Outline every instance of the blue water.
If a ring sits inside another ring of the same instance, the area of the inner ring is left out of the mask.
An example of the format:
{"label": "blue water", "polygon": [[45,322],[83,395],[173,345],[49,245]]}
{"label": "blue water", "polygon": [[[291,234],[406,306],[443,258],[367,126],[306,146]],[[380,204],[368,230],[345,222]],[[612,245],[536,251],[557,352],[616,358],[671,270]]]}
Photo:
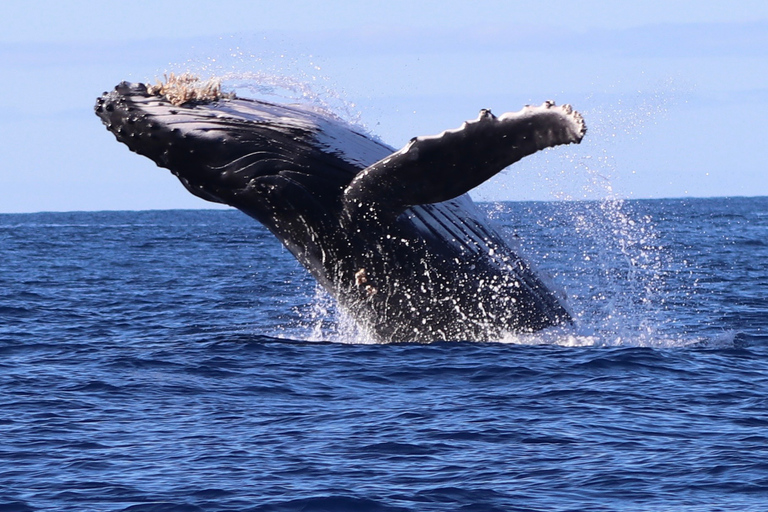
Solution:
{"label": "blue water", "polygon": [[767,510],[768,495],[768,197],[585,203],[509,203],[485,206],[533,262],[567,295],[577,326],[529,336],[509,336],[495,343],[367,344],[287,252],[260,226],[236,211],[101,212],[0,215],[0,511],[61,510],[94,511],[463,511]]}

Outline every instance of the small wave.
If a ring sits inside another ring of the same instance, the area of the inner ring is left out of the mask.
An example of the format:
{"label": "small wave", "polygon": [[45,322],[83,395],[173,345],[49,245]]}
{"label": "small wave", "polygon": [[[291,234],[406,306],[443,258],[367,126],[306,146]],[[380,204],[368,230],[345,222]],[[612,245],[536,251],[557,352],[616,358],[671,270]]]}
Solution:
{"label": "small wave", "polygon": [[408,443],[392,442],[388,442],[376,443],[362,447],[360,451],[371,453],[391,455],[430,455],[436,453],[437,450],[433,447]]}
{"label": "small wave", "polygon": [[204,512],[204,509],[197,506],[185,503],[161,502],[154,503],[149,503],[130,506],[121,510],[121,512]]}
{"label": "small wave", "polygon": [[386,505],[371,499],[342,495],[334,495],[330,496],[322,496],[277,502],[254,509],[265,512],[323,512],[327,511],[342,512],[404,512],[410,510],[404,508]]}
{"label": "small wave", "polygon": [[5,501],[0,499],[0,512],[33,512],[35,509],[31,507],[26,503],[22,501]]}

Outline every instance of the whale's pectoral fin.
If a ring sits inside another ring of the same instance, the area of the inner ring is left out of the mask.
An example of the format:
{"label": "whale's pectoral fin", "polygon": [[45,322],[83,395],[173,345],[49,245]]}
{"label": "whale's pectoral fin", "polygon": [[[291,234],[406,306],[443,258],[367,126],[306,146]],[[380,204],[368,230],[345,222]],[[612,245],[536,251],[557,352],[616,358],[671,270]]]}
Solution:
{"label": "whale's pectoral fin", "polygon": [[496,117],[487,110],[482,110],[477,120],[465,122],[460,128],[443,132],[439,135],[414,138],[402,149],[375,163],[358,173],[344,192],[344,205],[348,214],[353,217],[370,212],[397,215],[410,206],[445,201],[467,192],[515,162],[539,150],[558,145],[580,142],[586,132],[586,127],[581,115],[568,105],[558,107],[551,101],[537,107],[526,107],[521,111]]}

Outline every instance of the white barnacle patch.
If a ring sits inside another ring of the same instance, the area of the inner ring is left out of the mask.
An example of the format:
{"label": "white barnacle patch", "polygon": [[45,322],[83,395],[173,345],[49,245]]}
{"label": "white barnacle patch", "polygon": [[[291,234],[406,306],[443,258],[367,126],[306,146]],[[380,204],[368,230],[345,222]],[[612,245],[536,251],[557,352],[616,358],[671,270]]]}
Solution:
{"label": "white barnacle patch", "polygon": [[147,85],[147,92],[153,95],[165,97],[171,104],[179,106],[192,102],[205,102],[214,101],[226,96],[221,92],[221,80],[217,78],[213,78],[206,81],[201,81],[200,78],[189,73],[185,73],[178,75],[171,73],[168,75],[164,75],[165,82],[158,81],[156,85]]}
{"label": "white barnacle patch", "polygon": [[368,279],[367,272],[365,268],[361,268],[354,274],[355,280],[355,285],[365,291],[367,298],[370,298],[378,293],[378,289],[368,283]]}

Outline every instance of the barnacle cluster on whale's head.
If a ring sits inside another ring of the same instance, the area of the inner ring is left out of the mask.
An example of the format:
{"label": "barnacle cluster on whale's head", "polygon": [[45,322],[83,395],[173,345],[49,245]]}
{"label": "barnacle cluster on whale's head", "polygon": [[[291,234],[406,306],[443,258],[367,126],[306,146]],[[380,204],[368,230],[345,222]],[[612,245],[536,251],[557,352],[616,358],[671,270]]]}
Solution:
{"label": "barnacle cluster on whale's head", "polygon": [[171,104],[178,106],[190,103],[205,103],[225,98],[231,99],[235,97],[234,93],[223,93],[221,87],[221,79],[217,78],[213,78],[203,81],[198,77],[190,73],[184,73],[177,75],[172,72],[168,75],[164,75],[164,82],[159,81],[153,85],[147,85],[147,91],[149,94],[163,97],[168,100]]}

